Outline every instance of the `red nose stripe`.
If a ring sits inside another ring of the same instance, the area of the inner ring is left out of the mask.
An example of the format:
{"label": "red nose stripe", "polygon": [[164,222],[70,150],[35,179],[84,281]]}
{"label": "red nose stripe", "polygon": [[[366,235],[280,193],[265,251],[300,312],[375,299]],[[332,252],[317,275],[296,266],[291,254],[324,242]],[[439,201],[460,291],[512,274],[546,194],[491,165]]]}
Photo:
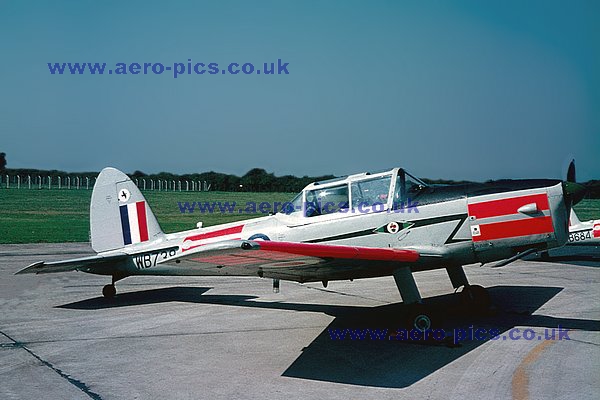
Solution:
{"label": "red nose stripe", "polygon": [[539,211],[549,210],[549,204],[547,195],[543,193],[543,194],[530,195],[482,202],[478,203],[469,204],[468,209],[470,216],[474,216],[479,219],[506,215],[517,214],[519,208],[527,204],[536,203]]}
{"label": "red nose stripe", "polygon": [[554,231],[551,216],[544,216],[546,217],[530,218],[511,221],[491,223],[480,225],[481,236],[473,236],[473,241],[480,241],[493,240],[514,237],[533,235],[538,234],[553,233]]}

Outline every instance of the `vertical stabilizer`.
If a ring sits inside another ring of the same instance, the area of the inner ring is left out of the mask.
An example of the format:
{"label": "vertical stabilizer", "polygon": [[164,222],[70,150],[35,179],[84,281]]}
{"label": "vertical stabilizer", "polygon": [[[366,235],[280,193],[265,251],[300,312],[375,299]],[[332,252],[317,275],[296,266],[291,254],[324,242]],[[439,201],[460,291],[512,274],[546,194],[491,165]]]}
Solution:
{"label": "vertical stabilizer", "polygon": [[578,218],[573,209],[571,209],[570,213],[569,226],[576,226],[581,224],[581,222]]}
{"label": "vertical stabilizer", "polygon": [[98,176],[93,190],[90,207],[90,232],[92,248],[97,252],[112,250],[135,244],[153,240],[161,237],[163,233],[156,219],[144,197],[133,181],[125,174],[117,169],[108,167],[102,170]]}

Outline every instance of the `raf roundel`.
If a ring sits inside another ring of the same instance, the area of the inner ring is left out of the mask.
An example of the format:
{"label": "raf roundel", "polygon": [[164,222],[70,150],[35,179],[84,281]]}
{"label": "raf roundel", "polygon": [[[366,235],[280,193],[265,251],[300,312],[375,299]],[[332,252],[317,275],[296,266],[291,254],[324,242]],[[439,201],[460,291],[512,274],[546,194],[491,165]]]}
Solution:
{"label": "raf roundel", "polygon": [[390,233],[394,234],[398,232],[399,230],[399,224],[396,222],[389,222],[387,226],[387,231]]}

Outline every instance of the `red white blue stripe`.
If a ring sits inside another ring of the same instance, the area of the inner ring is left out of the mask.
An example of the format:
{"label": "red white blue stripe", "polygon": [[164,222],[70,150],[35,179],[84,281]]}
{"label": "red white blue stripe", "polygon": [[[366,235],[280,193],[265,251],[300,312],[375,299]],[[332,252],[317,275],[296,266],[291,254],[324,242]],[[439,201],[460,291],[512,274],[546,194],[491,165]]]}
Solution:
{"label": "red white blue stripe", "polygon": [[119,206],[120,211],[121,223],[123,234],[124,245],[134,244],[146,241],[148,240],[148,230],[146,216],[146,206],[145,201],[141,201]]}

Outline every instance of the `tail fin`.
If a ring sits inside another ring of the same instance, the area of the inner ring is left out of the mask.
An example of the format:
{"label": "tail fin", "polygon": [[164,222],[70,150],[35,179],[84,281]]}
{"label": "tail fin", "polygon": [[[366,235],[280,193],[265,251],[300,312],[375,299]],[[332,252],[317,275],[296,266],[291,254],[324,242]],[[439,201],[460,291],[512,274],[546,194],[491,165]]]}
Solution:
{"label": "tail fin", "polygon": [[94,251],[99,252],[121,248],[125,246],[147,241],[161,237],[163,233],[155,217],[141,192],[130,178],[122,172],[114,168],[109,167],[102,170],[96,180],[92,195],[90,209],[90,228],[91,244]]}
{"label": "tail fin", "polygon": [[571,208],[570,214],[569,225],[570,226],[576,226],[581,224],[581,222],[575,213],[575,211]]}

